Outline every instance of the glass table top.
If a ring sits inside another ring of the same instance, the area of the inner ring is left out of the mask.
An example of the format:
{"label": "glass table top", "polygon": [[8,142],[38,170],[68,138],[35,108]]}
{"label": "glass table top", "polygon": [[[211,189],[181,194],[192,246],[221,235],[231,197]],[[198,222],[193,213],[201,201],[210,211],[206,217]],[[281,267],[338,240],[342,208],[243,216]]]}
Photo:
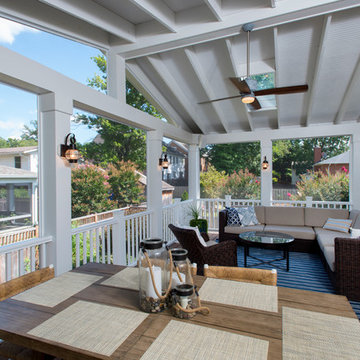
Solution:
{"label": "glass table top", "polygon": [[294,241],[294,237],[290,235],[283,233],[274,232],[266,231],[259,231],[253,232],[255,231],[251,232],[246,232],[239,234],[240,239],[247,241],[268,244],[285,244]]}

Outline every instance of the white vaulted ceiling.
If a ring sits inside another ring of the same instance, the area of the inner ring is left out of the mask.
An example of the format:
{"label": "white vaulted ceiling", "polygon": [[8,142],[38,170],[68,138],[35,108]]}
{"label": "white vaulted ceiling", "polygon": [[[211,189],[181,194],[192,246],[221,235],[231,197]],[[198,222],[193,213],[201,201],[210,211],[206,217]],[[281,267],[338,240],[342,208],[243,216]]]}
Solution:
{"label": "white vaulted ceiling", "polygon": [[[1,0],[0,5],[0,15],[29,25],[59,34],[97,47],[105,51],[111,49],[125,58],[128,78],[164,115],[169,122],[197,134],[211,134],[255,131],[259,129],[271,129],[304,127],[319,124],[343,124],[360,122],[360,2],[355,0],[169,0],[16,0]],[[238,91],[230,81],[229,77],[246,75],[246,33],[242,32],[242,25],[249,22],[254,23],[254,30],[251,34],[251,74],[275,72],[276,86],[309,84],[309,91],[305,93],[276,96],[276,107],[250,111],[239,98],[200,105],[201,101],[237,95]]]}

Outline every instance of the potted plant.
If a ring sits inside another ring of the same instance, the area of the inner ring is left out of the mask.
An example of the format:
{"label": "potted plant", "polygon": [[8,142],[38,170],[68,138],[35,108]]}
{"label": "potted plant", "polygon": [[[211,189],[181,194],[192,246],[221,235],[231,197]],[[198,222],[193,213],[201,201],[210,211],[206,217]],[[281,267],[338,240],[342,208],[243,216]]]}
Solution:
{"label": "potted plant", "polygon": [[196,206],[195,205],[190,207],[190,214],[192,217],[189,224],[193,227],[197,226],[201,234],[202,233],[207,233],[208,227],[208,223],[206,219],[202,219],[198,217],[200,217],[200,209]]}

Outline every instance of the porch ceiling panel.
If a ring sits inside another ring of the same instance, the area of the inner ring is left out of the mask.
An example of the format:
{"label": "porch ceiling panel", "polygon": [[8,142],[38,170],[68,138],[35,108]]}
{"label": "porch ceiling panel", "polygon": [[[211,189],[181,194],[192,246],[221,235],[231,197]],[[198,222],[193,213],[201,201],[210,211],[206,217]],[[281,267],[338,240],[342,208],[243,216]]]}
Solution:
{"label": "porch ceiling panel", "polygon": [[[317,106],[314,106],[312,117],[316,123],[335,122],[337,113],[340,109],[348,88],[351,86],[351,81],[357,65],[360,51],[360,23],[359,19],[360,15],[360,9],[355,9],[333,15],[326,44],[323,63],[319,75],[319,90],[315,95],[314,102]],[[359,99],[360,94],[356,91],[357,85],[346,95],[350,97],[355,96]],[[360,114],[360,104],[359,100],[357,106],[353,107],[353,112]]]}
{"label": "porch ceiling panel", "polygon": [[264,111],[251,112],[252,117],[254,126],[254,130],[261,129],[276,129],[277,127],[277,110],[262,110]]}
{"label": "porch ceiling panel", "polygon": [[280,126],[304,126],[306,122],[307,109],[313,83],[314,71],[318,45],[319,47],[319,38],[321,31],[322,17],[279,26],[277,32],[277,45],[278,49],[276,78],[277,86],[286,86],[308,84],[311,90],[305,93],[277,96],[277,104],[280,111],[279,122]]}

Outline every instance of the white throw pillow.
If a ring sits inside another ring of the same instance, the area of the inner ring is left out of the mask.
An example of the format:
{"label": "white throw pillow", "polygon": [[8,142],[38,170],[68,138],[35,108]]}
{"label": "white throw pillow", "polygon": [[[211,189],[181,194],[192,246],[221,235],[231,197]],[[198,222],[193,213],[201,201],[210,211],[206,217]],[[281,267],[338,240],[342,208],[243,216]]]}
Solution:
{"label": "white throw pillow", "polygon": [[178,225],[176,226],[182,229],[189,230],[194,230],[198,238],[198,239],[202,246],[207,247],[207,244],[204,239],[201,235],[199,231],[198,227],[194,227],[183,225]]}
{"label": "white throw pillow", "polygon": [[251,206],[247,207],[237,208],[238,213],[241,224],[241,225],[246,226],[256,225],[259,224],[258,219],[257,219],[255,210],[253,206]]}
{"label": "white throw pillow", "polygon": [[325,229],[342,232],[344,233],[348,233],[352,222],[352,220],[348,219],[340,219],[328,218],[326,222],[323,227]]}

